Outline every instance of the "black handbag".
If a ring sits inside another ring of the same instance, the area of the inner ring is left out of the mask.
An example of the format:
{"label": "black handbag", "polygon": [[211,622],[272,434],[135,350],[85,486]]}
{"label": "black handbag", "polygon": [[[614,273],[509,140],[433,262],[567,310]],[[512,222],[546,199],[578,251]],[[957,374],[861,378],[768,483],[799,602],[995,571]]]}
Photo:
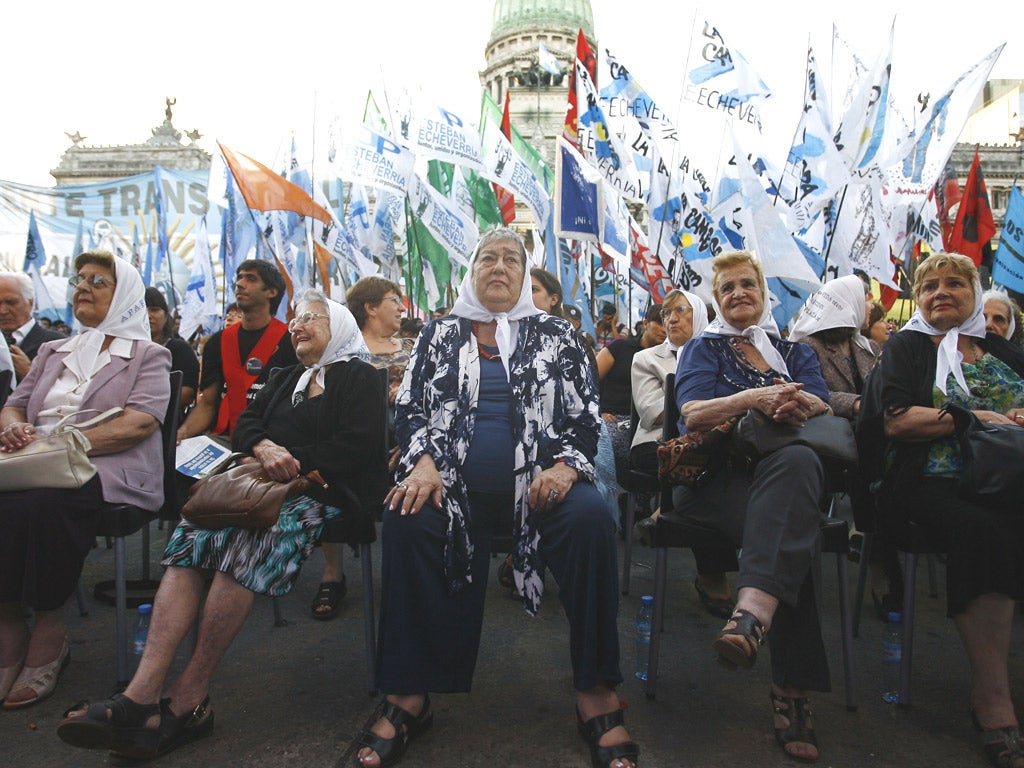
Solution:
{"label": "black handbag", "polygon": [[734,439],[734,448],[749,459],[756,460],[781,448],[793,444],[804,445],[813,449],[823,461],[849,467],[856,466],[858,459],[856,442],[851,423],[847,419],[830,414],[823,414],[811,418],[801,427],[775,421],[756,409],[751,409],[736,424]]}
{"label": "black handbag", "polygon": [[961,449],[962,468],[959,483],[959,491],[963,497],[985,503],[1018,508],[1024,495],[1024,428],[1011,424],[997,424],[983,422],[971,411],[948,400],[940,410],[940,418],[947,414],[953,419],[957,438]]}

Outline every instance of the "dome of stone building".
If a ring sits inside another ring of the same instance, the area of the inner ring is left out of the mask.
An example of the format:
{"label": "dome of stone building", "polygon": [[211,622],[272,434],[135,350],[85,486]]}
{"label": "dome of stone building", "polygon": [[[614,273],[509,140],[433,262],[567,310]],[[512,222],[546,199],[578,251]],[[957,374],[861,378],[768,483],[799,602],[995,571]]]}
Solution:
{"label": "dome of stone building", "polygon": [[581,28],[589,40],[594,36],[593,14],[589,0],[495,0],[492,20],[491,43],[513,32],[520,32],[530,29],[555,30],[563,29],[573,35]]}

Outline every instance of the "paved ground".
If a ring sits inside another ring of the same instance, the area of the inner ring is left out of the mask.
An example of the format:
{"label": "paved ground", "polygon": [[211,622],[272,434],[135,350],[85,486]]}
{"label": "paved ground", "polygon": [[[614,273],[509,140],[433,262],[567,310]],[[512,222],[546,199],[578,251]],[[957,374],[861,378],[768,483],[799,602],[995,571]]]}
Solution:
{"label": "paved ground", "polygon": [[[334,622],[313,622],[308,607],[322,563],[317,552],[300,578],[296,591],[280,602],[288,627],[274,627],[271,600],[261,598],[217,675],[211,694],[217,723],[213,736],[160,759],[159,766],[319,766],[354,765],[345,754],[377,701],[367,696],[358,559],[347,557],[349,592],[345,613]],[[418,767],[551,766],[582,768],[589,764],[584,745],[575,733],[564,620],[556,599],[546,600],[538,617],[531,619],[499,588],[493,575],[474,693],[435,697],[435,729],[414,745],[402,765]],[[984,766],[968,719],[968,668],[951,623],[945,619],[943,600],[928,599],[923,567],[920,576],[913,708],[899,711],[880,700],[882,624],[866,611],[860,637],[855,643],[858,711],[845,711],[832,555],[824,568],[826,640],[830,646],[834,691],[813,700],[824,766]],[[767,657],[751,671],[730,673],[713,662],[710,645],[721,622],[702,613],[692,587],[693,557],[686,550],[670,552],[670,585],[658,699],[647,701],[638,681],[630,679],[621,687],[632,735],[641,743],[643,768],[795,765],[774,744],[768,700]],[[113,610],[88,595],[89,616],[79,617],[73,602],[67,607],[73,656],[53,698],[27,711],[0,711],[0,766],[107,766],[107,755],[68,748],[54,734],[63,709],[79,698],[110,693],[114,679]],[[620,621],[624,669],[633,669],[633,623],[642,595],[652,590],[653,551],[637,548],[631,594],[621,600]],[[84,576],[86,586],[113,574],[112,552],[100,547],[89,557]],[[1017,624],[1012,648],[1011,675],[1019,687],[1023,679],[1022,634]],[[138,569],[139,540],[128,542],[132,567]],[[155,534],[152,550],[157,554],[164,534]]]}

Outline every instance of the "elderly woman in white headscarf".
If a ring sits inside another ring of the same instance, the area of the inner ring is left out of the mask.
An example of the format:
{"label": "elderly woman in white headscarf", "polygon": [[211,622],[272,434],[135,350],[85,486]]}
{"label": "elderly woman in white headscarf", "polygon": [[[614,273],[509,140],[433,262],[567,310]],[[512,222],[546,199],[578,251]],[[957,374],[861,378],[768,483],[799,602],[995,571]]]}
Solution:
{"label": "elderly woman in white headscarf", "polygon": [[[919,307],[907,325],[887,343],[878,368],[869,381],[857,422],[862,467],[874,471],[882,480],[878,498],[882,521],[898,535],[908,519],[921,525],[947,553],[947,614],[953,619],[969,657],[973,678],[969,705],[989,761],[1003,768],[1024,767],[1024,748],[1011,695],[1008,672],[1008,657],[1015,602],[1024,598],[1024,508],[1021,500],[983,504],[961,498],[958,492],[961,457],[951,418],[939,418],[940,408],[948,399],[970,410],[983,422],[1024,426],[1024,352],[997,333],[986,332],[981,289],[976,265],[964,255],[939,253],[921,262],[915,273],[914,295]],[[1006,464],[1024,462],[1024,456],[1007,456]]]}
{"label": "elderly woman in white headscarf", "polygon": [[[744,463],[727,463],[697,488],[677,486],[674,496],[674,513],[721,531],[741,551],[735,610],[713,645],[725,665],[748,668],[754,665],[759,648],[766,638],[771,648],[772,674],[771,696],[777,741],[790,758],[817,760],[816,736],[810,721],[807,691],[827,691],[831,686],[810,571],[819,540],[819,506],[824,490],[824,470],[816,452],[803,445],[788,445],[760,459],[752,469]],[[780,423],[798,425],[829,410],[828,391],[813,351],[805,345],[782,340],[770,313],[766,282],[758,261],[747,251],[733,251],[714,258],[713,294],[720,311],[703,335],[686,343],[679,364],[675,397],[681,408],[680,432],[709,430],[754,408]]]}
{"label": "elderly woman in white headscarf", "polygon": [[[149,759],[210,733],[214,718],[207,693],[214,670],[250,611],[255,594],[281,595],[290,591],[328,516],[335,514],[360,516],[379,502],[384,456],[385,395],[378,372],[364,360],[368,351],[353,316],[345,307],[312,290],[301,298],[289,326],[299,365],[277,371],[238,420],[232,436],[233,448],[251,454],[274,480],[285,482],[301,474],[315,481],[312,491],[284,502],[277,522],[269,529],[227,528],[207,531],[182,521],[168,543],[162,565],[168,566],[155,599],[149,637],[137,671],[124,692],[74,711],[58,726],[58,735],[67,743],[84,748],[105,749],[132,760]],[[164,693],[164,682],[176,648],[198,615],[207,570],[215,571],[200,622],[197,647],[184,671]]]}
{"label": "elderly woman in white headscarf", "polygon": [[881,346],[859,333],[865,325],[870,294],[866,283],[854,274],[828,281],[806,301],[788,337],[789,341],[805,343],[814,350],[819,361],[821,373],[829,388],[829,403],[835,414],[853,420],[859,407],[860,395],[865,381],[881,351]]}
{"label": "elderly woman in white headscarf", "polygon": [[429,692],[469,692],[480,638],[492,536],[512,527],[514,578],[527,612],[536,613],[541,598],[545,566],[553,573],[569,624],[577,721],[590,747],[592,764],[601,768],[633,768],[639,750],[626,734],[615,688],[620,679],[617,623],[618,590],[614,520],[593,482],[599,427],[597,399],[583,348],[568,322],[540,312],[533,304],[523,241],[515,231],[501,227],[483,234],[450,314],[429,324],[420,335],[396,402],[396,434],[402,453],[399,480],[387,497],[382,534],[382,603],[378,686],[387,694],[380,719],[362,736],[358,763],[366,768],[397,763],[410,741],[432,725]]}
{"label": "elderly woman in white headscarf", "polygon": [[[46,343],[41,347],[30,371],[0,411],[0,451],[13,454],[50,431],[59,420],[80,410],[123,408],[121,415],[81,432],[92,443],[88,454],[98,473],[79,489],[40,489],[0,493],[0,696],[6,709],[27,706],[51,696],[69,654],[62,607],[77,585],[85,558],[93,544],[103,502],[131,504],[156,511],[163,502],[162,475],[151,468],[161,466],[162,454],[159,432],[169,394],[170,354],[151,340],[142,281],[134,267],[106,252],[85,252],[75,259],[72,306],[82,332],[71,338]],[[25,607],[34,609],[31,629],[25,619]],[[71,418],[81,422],[95,413]]]}
{"label": "elderly woman in white headscarf", "polygon": [[987,332],[995,333],[1020,345],[1019,320],[1020,311],[1015,301],[1005,292],[1000,290],[990,289],[983,294],[982,300]]}

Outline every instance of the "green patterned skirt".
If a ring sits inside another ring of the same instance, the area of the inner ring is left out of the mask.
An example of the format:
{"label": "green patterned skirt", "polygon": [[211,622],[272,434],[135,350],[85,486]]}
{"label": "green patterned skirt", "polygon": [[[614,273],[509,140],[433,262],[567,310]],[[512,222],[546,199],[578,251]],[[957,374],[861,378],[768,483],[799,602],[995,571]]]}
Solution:
{"label": "green patterned skirt", "polygon": [[340,511],[303,495],[287,501],[283,506],[277,523],[268,529],[230,528],[210,530],[197,527],[184,520],[180,522],[167,545],[161,564],[165,566],[187,567],[220,571],[232,576],[238,583],[255,593],[276,596],[287,594],[291,590],[303,562],[317,544],[325,520],[340,515]]}

